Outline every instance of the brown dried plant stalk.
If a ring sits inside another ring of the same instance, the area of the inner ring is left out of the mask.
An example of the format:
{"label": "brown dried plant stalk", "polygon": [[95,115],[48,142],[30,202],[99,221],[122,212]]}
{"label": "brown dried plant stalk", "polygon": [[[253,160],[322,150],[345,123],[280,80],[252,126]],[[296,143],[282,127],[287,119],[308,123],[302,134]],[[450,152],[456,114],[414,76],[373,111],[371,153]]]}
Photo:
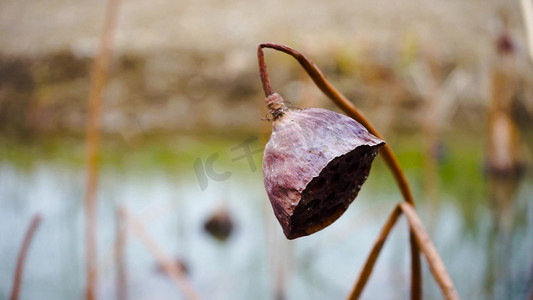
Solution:
{"label": "brown dried plant stalk", "polygon": [[401,214],[401,210],[398,204],[393,210],[382,229],[370,253],[351,293],[348,299],[358,299],[362,293],[363,290],[370,276],[374,266],[379,256],[381,250],[390,232],[395,225],[397,221]]}
{"label": "brown dried plant stalk", "polygon": [[[351,117],[365,126],[369,132],[381,139],[381,136],[374,127],[354,105],[330,84],[322,73],[313,62],[294,49],[284,45],[268,43],[259,44],[257,53],[261,78],[265,95],[270,96],[273,92],[264,59],[263,48],[271,48],[289,54],[297,60],[324,94]],[[416,236],[423,232],[414,228],[411,224],[410,233],[411,259],[411,299],[422,299],[422,288],[421,265],[419,251],[419,247],[423,247],[424,253],[429,259],[430,265],[437,261],[441,261],[435,249],[420,241],[432,243],[427,236]],[[400,205],[394,209],[376,243],[355,286],[350,299],[357,299],[361,293],[364,286],[371,273],[372,269],[386,238],[394,226],[397,219],[404,208]],[[415,204],[407,179],[395,155],[390,146],[384,145],[380,152],[396,181],[405,201],[412,209]],[[439,283],[444,278],[449,278],[444,268],[431,267],[437,271],[433,273]],[[450,299],[459,299],[450,280],[451,288],[443,289],[443,293]],[[417,223],[418,229],[423,228],[421,224]],[[408,217],[413,218],[412,212]],[[448,293],[451,289],[455,293]],[[413,209],[414,214],[417,218],[416,213]]]}
{"label": "brown dried plant stalk", "polygon": [[119,207],[119,213],[122,219],[124,219],[127,226],[140,240],[152,254],[162,268],[182,292],[185,299],[194,300],[201,300],[202,298],[199,293],[195,290],[193,286],[182,269],[178,267],[176,263],[173,262],[172,258],[167,255],[148,232],[140,220],[131,214],[126,207]]}
{"label": "brown dried plant stalk", "polygon": [[11,293],[10,300],[15,300],[19,299],[20,292],[20,288],[22,281],[22,277],[26,258],[33,236],[39,225],[41,221],[41,216],[37,213],[32,219],[24,237],[23,243],[20,250],[17,260],[17,264]]}
{"label": "brown dried plant stalk", "polygon": [[86,272],[86,299],[96,299],[97,285],[97,235],[96,231],[97,223],[97,195],[98,169],[100,152],[99,148],[100,142],[100,122],[102,106],[101,104],[102,92],[104,88],[108,73],[109,58],[111,51],[111,44],[116,25],[119,0],[108,0],[104,26],[100,40],[99,49],[92,67],[91,74],[91,82],[88,103],[88,114],[86,127],[87,141],[87,176],[86,191],[84,200],[85,206]]}
{"label": "brown dried plant stalk", "polygon": [[125,257],[125,247],[127,240],[127,234],[124,219],[120,213],[120,209],[116,209],[115,242],[115,250],[116,274],[116,300],[124,300],[128,299],[127,278],[127,273]]}
{"label": "brown dried plant stalk", "polygon": [[448,274],[444,265],[438,253],[424,227],[414,207],[407,203],[403,202],[398,204],[409,223],[410,227],[416,238],[416,241],[426,258],[433,276],[437,282],[441,289],[445,299],[452,300],[459,299],[459,297],[451,279]]}
{"label": "brown dried plant stalk", "polygon": [[460,299],[440,257],[423,226],[413,206],[403,201],[397,205],[392,212],[379,235],[363,268],[350,295],[349,299],[358,299],[360,296],[370,276],[382,248],[390,232],[395,225],[398,219],[402,213],[406,216],[411,229],[414,233],[418,245],[426,257],[431,271],[439,286],[445,298],[450,300],[455,299]]}
{"label": "brown dried plant stalk", "polygon": [[525,30],[527,34],[528,52],[530,56],[530,58],[533,62],[533,4],[528,0],[520,0],[521,8],[525,25]]}

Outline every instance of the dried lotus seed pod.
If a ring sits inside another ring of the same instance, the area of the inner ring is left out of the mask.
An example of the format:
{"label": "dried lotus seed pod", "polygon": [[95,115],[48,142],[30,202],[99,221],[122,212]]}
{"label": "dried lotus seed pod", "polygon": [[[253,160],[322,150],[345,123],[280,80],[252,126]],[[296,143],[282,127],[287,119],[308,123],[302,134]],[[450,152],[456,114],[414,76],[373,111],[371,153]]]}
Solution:
{"label": "dried lotus seed pod", "polygon": [[273,116],[272,135],[264,150],[263,164],[264,184],[275,214],[287,238],[292,239],[312,234],[328,226],[341,216],[357,195],[368,175],[373,161],[379,149],[385,142],[369,133],[366,128],[351,118],[325,109],[313,108],[298,110],[287,110],[280,95],[274,93],[265,100]]}

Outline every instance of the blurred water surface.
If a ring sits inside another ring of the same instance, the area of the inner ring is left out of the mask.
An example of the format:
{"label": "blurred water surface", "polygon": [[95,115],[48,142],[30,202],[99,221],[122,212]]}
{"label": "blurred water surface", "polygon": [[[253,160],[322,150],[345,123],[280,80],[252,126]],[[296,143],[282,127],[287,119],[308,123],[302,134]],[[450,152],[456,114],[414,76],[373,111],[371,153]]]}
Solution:
{"label": "blurred water surface", "polygon": [[[206,138],[189,139],[185,148],[175,151],[176,144],[165,142],[142,149],[104,148],[99,190],[98,246],[99,250],[99,293],[102,299],[113,299],[115,295],[115,261],[113,256],[117,205],[124,204],[144,223],[151,234],[168,254],[184,262],[194,285],[206,299],[274,299],[281,293],[288,299],[342,299],[347,296],[380,229],[395,203],[401,199],[393,180],[379,157],[376,161],[368,180],[357,199],[338,221],[318,234],[288,242],[274,217],[264,191],[260,166],[261,154],[253,154],[256,171],[246,159],[235,160],[240,154],[231,150],[248,138]],[[392,142],[412,184],[420,214],[461,296],[465,299],[524,299],[531,289],[533,276],[533,178],[527,174],[522,180],[489,180],[483,173],[484,158],[479,135],[472,134],[466,137],[451,135],[442,141],[443,154],[439,159],[438,192],[428,192],[424,184],[424,162],[417,136],[406,140],[397,136]],[[81,299],[84,294],[84,226],[83,199],[85,180],[82,143],[59,142],[52,151],[43,146],[11,145],[4,147],[0,164],[0,273],[0,298],[7,299],[11,287],[16,258],[26,229],[33,214],[39,212],[44,216],[28,255],[20,299]],[[407,299],[409,291],[409,254],[406,221],[402,219],[385,245],[362,299]],[[180,299],[181,293],[158,267],[153,257],[133,234],[129,234],[126,248],[127,282],[130,299]],[[220,208],[228,211],[236,228],[226,242],[217,241],[205,233],[203,223]],[[203,189],[198,179],[202,170],[193,168],[196,158],[203,163],[214,153],[220,154],[213,167],[218,174],[229,172],[229,178],[217,181],[206,172],[207,184]],[[440,293],[425,264],[424,293],[427,299],[438,299]],[[261,147],[257,140],[251,149]]]}

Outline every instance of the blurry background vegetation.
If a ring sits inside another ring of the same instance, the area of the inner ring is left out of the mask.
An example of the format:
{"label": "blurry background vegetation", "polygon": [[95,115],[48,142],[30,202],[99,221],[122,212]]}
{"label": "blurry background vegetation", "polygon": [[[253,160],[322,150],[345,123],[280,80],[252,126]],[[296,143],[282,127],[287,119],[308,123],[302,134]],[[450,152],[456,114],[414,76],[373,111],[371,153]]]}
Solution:
{"label": "blurry background vegetation", "polygon": [[[123,1],[119,18],[111,76],[106,92],[102,129],[104,133],[118,135],[128,140],[156,133],[221,131],[230,132],[259,126],[257,109],[261,98],[254,48],[261,42],[270,41],[291,45],[314,59],[334,83],[384,130],[388,124],[417,128],[424,99],[411,74],[429,68],[438,86],[442,85],[453,71],[460,72],[451,92],[456,103],[451,108],[450,124],[460,114],[466,125],[478,125],[488,101],[488,71],[496,59],[494,43],[503,28],[502,15],[508,20],[512,37],[517,49],[517,67],[523,83],[519,97],[521,121],[526,122],[533,111],[530,86],[532,71],[527,55],[523,25],[518,3],[511,1],[452,1],[445,3],[434,1],[404,1],[392,3],[388,1],[360,1],[347,5],[343,2],[271,1],[264,2],[244,1],[158,1],[153,2]],[[84,134],[89,67],[97,47],[99,34],[102,29],[105,1],[48,1],[22,2],[2,1],[0,22],[1,76],[1,133],[17,135],[35,135],[59,133]],[[316,89],[302,84],[308,81],[296,64],[282,55],[269,56],[275,86],[295,103],[305,98],[319,98]],[[386,109],[393,105],[397,114],[384,116]]]}
{"label": "blurry background vegetation", "polygon": [[[207,299],[271,299],[280,293],[291,299],[345,297],[388,211],[401,199],[388,172],[379,158],[361,195],[339,222],[315,236],[291,243],[283,239],[263,191],[260,167],[257,173],[244,160],[234,161],[241,153],[231,149],[251,137],[256,137],[251,150],[259,149],[270,131],[269,123],[261,120],[266,114],[257,68],[256,47],[261,42],[281,42],[302,51],[320,67],[331,82],[362,110],[397,152],[410,180],[423,218],[460,292],[465,299],[522,299],[533,291],[533,182],[530,168],[533,143],[533,68],[528,53],[524,23],[518,1],[413,1],[295,1],[122,0],[102,115],[102,158],[100,240],[102,257],[108,249],[101,244],[112,241],[115,203],[126,203],[139,213],[152,209],[150,226],[167,250],[188,261],[193,282]],[[34,246],[39,258],[30,256],[23,297],[30,299],[42,292],[54,299],[80,297],[83,292],[83,211],[85,132],[90,68],[97,48],[107,2],[100,0],[68,0],[27,1],[6,0],[0,1],[0,206],[0,264],[8,266],[0,272],[0,298],[7,298],[16,254],[31,213],[44,210],[42,237]],[[294,60],[267,50],[265,54],[275,89],[296,106],[337,109],[321,95]],[[392,240],[365,293],[368,299],[404,299],[408,292],[407,240],[405,231]],[[229,245],[201,241],[202,224],[221,207],[232,214],[237,230]],[[210,179],[206,190],[200,188],[194,160],[204,161],[213,153],[221,154],[215,169],[232,173],[224,183]],[[128,258],[132,274],[146,273],[152,260],[144,251],[130,250]],[[100,293],[106,298],[113,296],[111,263],[103,263]],[[133,289],[150,290],[166,282],[144,274]],[[425,293],[432,300],[439,292],[427,275]],[[131,293],[131,299],[150,298],[153,294]],[[224,283],[222,279],[246,282],[245,287]],[[46,248],[49,240],[57,241],[55,251]],[[57,263],[42,267],[38,262],[48,259]],[[180,295],[170,284],[169,295]],[[260,154],[255,154],[255,165],[260,166]]]}

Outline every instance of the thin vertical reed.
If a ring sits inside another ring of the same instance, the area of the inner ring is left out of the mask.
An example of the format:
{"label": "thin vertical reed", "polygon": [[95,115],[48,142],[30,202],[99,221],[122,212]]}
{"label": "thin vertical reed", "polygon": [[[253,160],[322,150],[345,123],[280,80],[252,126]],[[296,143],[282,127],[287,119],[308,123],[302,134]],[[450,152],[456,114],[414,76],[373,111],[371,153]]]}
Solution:
{"label": "thin vertical reed", "polygon": [[531,0],[520,0],[522,13],[523,15],[525,26],[527,37],[528,47],[530,58],[533,62],[533,4]]}
{"label": "thin vertical reed", "polygon": [[122,215],[121,216],[120,212],[117,208],[116,213],[115,243],[115,250],[116,272],[116,300],[124,300],[128,299],[127,286],[127,274],[125,258],[125,253],[124,249],[126,243],[127,233]]}
{"label": "thin vertical reed", "polygon": [[100,155],[100,122],[102,107],[102,93],[107,79],[109,64],[109,58],[111,54],[111,44],[115,30],[118,11],[119,0],[108,0],[107,5],[104,27],[100,39],[100,45],[91,70],[91,85],[89,93],[87,123],[87,185],[84,202],[85,204],[85,240],[86,274],[86,285],[85,298],[91,300],[96,298],[98,270],[96,236],[97,218],[97,201],[96,197],[98,180],[98,167]]}
{"label": "thin vertical reed", "polygon": [[116,25],[119,0],[108,0],[104,26],[100,41],[99,48],[92,67],[91,74],[91,83],[88,101],[88,114],[86,127],[87,151],[87,174],[86,191],[84,200],[85,208],[86,282],[86,299],[96,299],[98,270],[97,265],[97,201],[96,197],[97,191],[100,137],[101,101],[103,88],[107,79],[110,53],[111,53],[111,44]]}
{"label": "thin vertical reed", "polygon": [[20,291],[20,287],[22,282],[22,278],[25,262],[27,255],[28,250],[31,244],[34,234],[38,227],[42,219],[40,215],[36,214],[32,219],[30,224],[25,234],[24,238],[17,260],[16,270],[14,276],[13,284],[11,293],[10,300],[15,300],[19,299]]}

